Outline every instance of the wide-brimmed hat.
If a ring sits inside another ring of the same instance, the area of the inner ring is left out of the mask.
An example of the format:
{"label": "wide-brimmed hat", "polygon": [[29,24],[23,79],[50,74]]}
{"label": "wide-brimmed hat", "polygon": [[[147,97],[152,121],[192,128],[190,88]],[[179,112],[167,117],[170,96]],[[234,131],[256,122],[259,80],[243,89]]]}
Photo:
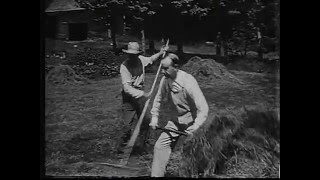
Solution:
{"label": "wide-brimmed hat", "polygon": [[140,49],[139,44],[136,42],[129,42],[128,44],[128,48],[127,50],[123,49],[122,51],[126,53],[133,54],[138,54],[142,52]]}

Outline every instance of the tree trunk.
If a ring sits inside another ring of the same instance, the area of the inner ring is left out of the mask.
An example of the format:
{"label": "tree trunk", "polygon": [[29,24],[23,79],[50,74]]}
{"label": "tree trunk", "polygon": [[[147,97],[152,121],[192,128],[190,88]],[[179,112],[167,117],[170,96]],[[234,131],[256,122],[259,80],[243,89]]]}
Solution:
{"label": "tree trunk", "polygon": [[177,39],[177,52],[179,53],[183,53],[183,40],[182,31],[184,30],[181,30],[182,25],[179,23],[179,29],[176,35]]}
{"label": "tree trunk", "polygon": [[261,45],[259,45],[258,56],[259,59],[263,59],[263,53]]}
{"label": "tree trunk", "polygon": [[116,34],[114,25],[110,25],[112,26],[111,29],[111,36],[112,42],[113,50],[116,50],[117,46],[116,41]]}
{"label": "tree trunk", "polygon": [[276,50],[279,54],[280,56],[280,4],[279,0],[276,0],[276,15],[275,19],[276,25],[276,38],[277,36]]}
{"label": "tree trunk", "polygon": [[261,39],[259,39],[258,44],[258,57],[259,59],[263,59],[263,52]]}
{"label": "tree trunk", "polygon": [[216,38],[216,54],[217,56],[221,56],[221,35],[219,31]]}
{"label": "tree trunk", "polygon": [[225,39],[223,42],[223,48],[224,52],[223,56],[228,56],[228,45]]}
{"label": "tree trunk", "polygon": [[221,56],[221,44],[217,44],[216,47],[216,54],[217,56]]}
{"label": "tree trunk", "polygon": [[155,44],[153,39],[151,38],[149,38],[149,50],[153,52],[154,50],[155,52]]}
{"label": "tree trunk", "polygon": [[244,49],[244,54],[242,55],[246,56],[247,54],[247,48],[248,44],[246,40],[245,42]]}
{"label": "tree trunk", "polygon": [[154,20],[153,16],[145,16],[144,20],[144,24],[145,36],[148,40],[149,45],[148,50],[153,53],[155,50],[154,38],[155,32],[156,31],[153,23],[154,21]]}
{"label": "tree trunk", "polygon": [[182,40],[179,40],[177,43],[177,52],[179,53],[183,53],[183,45]]}
{"label": "tree trunk", "polygon": [[111,31],[108,27],[107,32],[107,39],[111,39]]}
{"label": "tree trunk", "polygon": [[176,20],[177,20],[176,32],[175,32],[177,39],[177,52],[179,53],[183,53],[183,36],[184,32],[183,27],[183,17],[180,15],[178,15]]}
{"label": "tree trunk", "polygon": [[262,43],[262,35],[259,29],[258,30],[257,34],[258,40],[258,58],[261,59],[263,58]]}
{"label": "tree trunk", "polygon": [[115,10],[111,10],[110,25],[111,35],[113,50],[116,50],[117,46],[116,37],[116,15]]}
{"label": "tree trunk", "polygon": [[142,50],[144,54],[145,52],[145,34],[143,28],[141,31],[141,36]]}

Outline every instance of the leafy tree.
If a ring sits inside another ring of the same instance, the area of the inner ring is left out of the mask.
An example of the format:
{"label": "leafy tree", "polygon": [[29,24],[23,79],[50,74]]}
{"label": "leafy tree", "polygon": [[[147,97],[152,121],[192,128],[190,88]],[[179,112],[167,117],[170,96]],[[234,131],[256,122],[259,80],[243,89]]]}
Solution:
{"label": "leafy tree", "polygon": [[153,29],[148,28],[147,27],[152,27],[152,23],[153,17],[156,13],[154,9],[155,3],[152,3],[152,1],[144,0],[140,0],[142,1],[127,1],[128,13],[127,15],[132,16],[134,20],[133,23],[136,24],[137,29],[141,32],[142,38],[142,46],[144,51],[145,49],[145,29],[147,28],[147,36],[148,34],[149,44],[149,49],[154,50],[154,45],[153,36],[152,31],[153,33]]}
{"label": "leafy tree", "polygon": [[168,15],[170,15],[175,18],[171,18],[171,20],[175,22],[172,23],[176,26],[174,26],[174,35],[176,38],[177,42],[177,46],[178,52],[183,52],[183,39],[185,39],[186,38],[184,32],[185,32],[184,28],[185,26],[184,22],[188,19],[194,18],[194,20],[199,21],[203,18],[206,17],[211,9],[211,4],[213,3],[209,0],[179,0],[177,1],[169,1],[164,5],[167,5],[163,8],[167,8],[171,11],[173,11]]}
{"label": "leafy tree", "polygon": [[[195,17],[199,19],[207,15],[210,9],[208,6],[210,1],[206,0],[197,1],[193,0],[182,0],[178,1],[166,0],[159,0],[155,1],[147,0],[140,1],[127,1],[128,8],[131,16],[134,17],[136,24],[138,24],[140,30],[146,30],[149,41],[149,49],[154,49],[153,39],[156,35],[160,35],[153,33],[160,30],[162,35],[170,38],[172,42],[177,42],[178,49],[179,53],[183,51],[184,27],[184,20],[191,17]],[[162,27],[155,25],[155,19],[157,20],[157,24],[161,24]],[[154,17],[158,16],[157,19]]]}
{"label": "leafy tree", "polygon": [[[239,53],[244,56],[248,50],[258,50],[260,58],[262,58],[262,51],[265,50],[264,45],[267,39],[275,36],[275,26],[276,24],[273,17],[276,17],[276,7],[275,1],[257,0],[230,0],[228,1],[224,1],[226,5],[228,11],[228,15],[231,16],[234,21],[232,21],[231,34],[227,35],[226,39],[229,43],[229,47],[232,53]],[[261,40],[259,37],[259,32],[261,35]]]}
{"label": "leafy tree", "polygon": [[155,1],[147,0],[142,1],[128,1],[130,5],[128,7],[131,13],[142,30],[147,29],[147,36],[149,40],[150,49],[154,49],[153,36],[154,38],[157,26],[154,25],[155,20],[155,16],[158,15],[157,23],[162,24],[160,25],[164,26],[159,28],[163,31],[163,36],[168,36],[172,41],[177,41],[178,51],[182,53],[183,49],[182,40],[184,39],[183,34],[184,19],[192,16],[195,17],[195,16],[200,18],[207,15],[209,9],[204,2],[207,2],[207,0],[198,2],[194,0],[182,0],[178,1],[166,0],[159,0]]}
{"label": "leafy tree", "polygon": [[110,25],[112,42],[113,44],[113,48],[115,49],[117,48],[116,39],[116,16],[124,9],[126,4],[125,0],[76,0],[80,5],[80,6],[89,10],[91,10],[101,14],[101,18],[97,20],[103,21],[106,25]]}
{"label": "leafy tree", "polygon": [[[248,50],[265,49],[267,42],[271,42],[279,40],[279,23],[280,19],[279,8],[279,0],[269,1],[271,0],[142,0],[138,1],[128,0],[77,0],[83,7],[102,12],[101,21],[111,25],[111,29],[114,48],[116,47],[115,34],[115,22],[114,17],[120,12],[126,15],[126,17],[133,19],[132,23],[138,31],[146,32],[146,36],[149,41],[149,49],[154,49],[154,44],[153,40],[155,37],[170,38],[170,42],[177,44],[178,52],[183,52],[183,40],[191,37],[186,35],[189,28],[190,24],[195,24],[201,22],[207,22],[202,28],[194,26],[198,35],[192,34],[192,36],[199,36],[203,30],[210,26],[218,32],[221,32],[222,46],[226,50],[224,54],[240,52],[244,56]],[[258,38],[258,28],[261,35],[261,39]],[[207,32],[211,33],[209,29]]]}

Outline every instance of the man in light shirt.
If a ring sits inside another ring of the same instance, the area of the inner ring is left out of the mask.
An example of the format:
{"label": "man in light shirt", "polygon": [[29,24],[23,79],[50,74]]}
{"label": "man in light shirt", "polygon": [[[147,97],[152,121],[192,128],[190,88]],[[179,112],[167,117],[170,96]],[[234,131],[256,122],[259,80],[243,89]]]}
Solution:
{"label": "man in light shirt", "polygon": [[[159,52],[150,57],[146,57],[141,55],[139,44],[136,42],[129,42],[127,50],[122,51],[128,54],[128,59],[120,65],[120,70],[122,85],[122,104],[123,118],[124,122],[128,125],[129,129],[125,130],[125,134],[122,138],[118,148],[118,152],[121,153],[121,149],[124,144],[130,138],[131,132],[134,127],[135,123],[133,121],[134,116],[137,115],[137,120],[141,115],[146,99],[151,95],[144,91],[145,69],[147,65],[151,64],[159,58],[164,52],[168,50],[168,47],[162,47]],[[143,146],[148,134],[148,133],[150,118],[146,115],[143,125],[142,123],[140,138]]]}
{"label": "man in light shirt", "polygon": [[[175,107],[176,116],[177,118],[170,119],[165,127],[167,129],[171,129],[180,131],[184,131],[190,134],[197,130],[206,119],[208,115],[208,105],[204,96],[195,78],[191,75],[177,68],[179,59],[175,54],[170,53],[161,61],[162,65],[162,72],[164,75],[161,80],[158,91],[154,100],[151,112],[152,118],[149,125],[155,130],[158,125],[158,119],[160,106],[164,98],[166,102],[171,100]],[[163,177],[164,175],[166,166],[172,150],[180,135],[172,132],[163,131],[159,137],[154,147],[154,156],[152,166],[152,170],[151,177]],[[191,112],[195,112],[196,109],[196,116],[194,119]]]}

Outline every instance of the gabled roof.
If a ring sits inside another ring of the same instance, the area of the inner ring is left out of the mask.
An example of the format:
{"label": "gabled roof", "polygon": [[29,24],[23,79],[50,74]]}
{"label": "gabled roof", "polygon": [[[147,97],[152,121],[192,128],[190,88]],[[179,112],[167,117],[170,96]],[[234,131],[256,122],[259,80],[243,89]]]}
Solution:
{"label": "gabled roof", "polygon": [[49,6],[45,11],[46,13],[51,12],[68,11],[81,10],[85,10],[85,8],[81,8],[79,4],[73,0],[53,0]]}

